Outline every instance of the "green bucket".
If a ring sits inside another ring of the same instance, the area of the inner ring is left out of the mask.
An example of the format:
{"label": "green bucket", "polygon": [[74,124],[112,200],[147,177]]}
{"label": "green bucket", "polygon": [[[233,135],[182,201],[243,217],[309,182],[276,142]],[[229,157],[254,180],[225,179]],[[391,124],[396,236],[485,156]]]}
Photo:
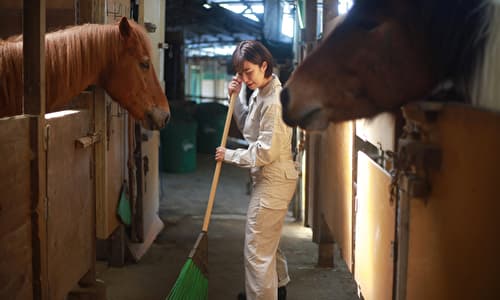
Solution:
{"label": "green bucket", "polygon": [[196,168],[196,144],[197,122],[193,119],[186,118],[176,119],[174,117],[160,133],[160,157],[159,161],[160,165],[160,171],[178,173],[193,172]]}
{"label": "green bucket", "polygon": [[197,106],[196,113],[196,119],[198,123],[197,138],[197,148],[198,152],[203,153],[214,154],[216,148],[220,145],[225,123],[227,111],[227,106],[217,103],[202,103]]}

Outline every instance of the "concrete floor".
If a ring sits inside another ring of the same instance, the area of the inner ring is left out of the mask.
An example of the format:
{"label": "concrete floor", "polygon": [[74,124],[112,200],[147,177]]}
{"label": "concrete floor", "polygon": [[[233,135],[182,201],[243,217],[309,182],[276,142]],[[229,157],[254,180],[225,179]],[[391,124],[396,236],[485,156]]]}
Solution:
{"label": "concrete floor", "polygon": [[[109,268],[101,263],[98,268],[98,278],[104,281],[107,286],[108,300],[156,300],[165,299],[201,230],[202,219],[206,206],[215,164],[210,155],[199,154],[197,162],[197,170],[191,173],[181,174],[161,173],[160,216],[166,227],[140,262],[120,268]],[[244,275],[242,255],[246,208],[249,198],[247,194],[248,170],[224,164],[222,170],[209,231],[209,299],[216,300],[236,299],[236,295],[244,289]],[[286,221],[281,243],[281,248],[287,256],[291,281],[288,287],[288,300],[357,300],[356,285],[346,267],[336,252],[335,269],[317,268],[317,245],[311,242],[312,234],[310,229],[306,228],[289,216]]]}

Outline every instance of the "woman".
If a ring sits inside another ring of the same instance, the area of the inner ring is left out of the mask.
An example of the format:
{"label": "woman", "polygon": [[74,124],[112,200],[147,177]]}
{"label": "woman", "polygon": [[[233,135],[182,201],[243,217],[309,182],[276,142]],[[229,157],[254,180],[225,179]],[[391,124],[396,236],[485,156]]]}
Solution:
{"label": "woman", "polygon": [[286,259],[278,247],[284,221],[289,203],[294,193],[298,176],[292,157],[291,148],[292,129],[282,121],[279,95],[282,88],[279,79],[272,72],[273,63],[271,54],[259,41],[242,41],[233,53],[233,64],[238,74],[228,85],[229,94],[240,93],[242,82],[253,91],[247,107],[245,99],[235,100],[234,116],[238,125],[249,145],[248,149],[238,149],[232,150],[221,147],[216,149],[215,159],[251,169],[253,188],[247,214],[244,255],[245,265],[245,286],[246,294],[240,294],[237,299],[267,300],[286,299],[286,285],[289,281]]}

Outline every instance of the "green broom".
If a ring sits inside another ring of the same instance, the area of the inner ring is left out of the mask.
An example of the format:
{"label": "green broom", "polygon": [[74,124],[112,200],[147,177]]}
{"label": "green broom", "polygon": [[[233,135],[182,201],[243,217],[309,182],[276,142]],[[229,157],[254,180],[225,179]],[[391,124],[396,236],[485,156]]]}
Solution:
{"label": "green broom", "polygon": [[[214,201],[216,191],[222,164],[222,161],[217,161],[211,187],[203,224],[202,231],[199,235],[195,244],[188,257],[187,261],[184,265],[174,285],[166,299],[171,300],[202,300],[208,298],[208,243],[207,232]],[[234,103],[238,94],[233,93],[230,101],[221,142],[221,147],[225,147],[234,107]]]}

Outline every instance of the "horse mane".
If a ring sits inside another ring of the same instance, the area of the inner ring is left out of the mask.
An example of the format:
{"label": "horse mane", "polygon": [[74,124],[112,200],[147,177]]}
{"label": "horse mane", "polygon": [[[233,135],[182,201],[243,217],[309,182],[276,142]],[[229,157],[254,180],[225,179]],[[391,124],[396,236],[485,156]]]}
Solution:
{"label": "horse mane", "polygon": [[489,1],[481,0],[453,1],[436,1],[431,0],[427,1],[416,1],[420,6],[418,10],[421,20],[426,26],[425,30],[428,37],[433,59],[433,64],[437,65],[442,72],[439,76],[444,80],[452,80],[456,86],[463,94],[470,95],[471,91],[468,83],[473,79],[478,65],[482,64],[483,58],[483,53],[487,39],[486,31],[488,20]]}
{"label": "horse mane", "polygon": [[433,63],[443,73],[438,76],[447,79],[455,79],[462,76],[469,77],[473,73],[477,64],[481,62],[481,55],[477,55],[484,49],[487,34],[488,12],[491,1],[496,0],[421,0],[417,1],[407,0],[394,1],[386,0],[357,0],[354,5],[353,10],[358,9],[364,13],[392,16],[407,28],[411,33],[424,38],[432,46],[428,49],[433,59]]}
{"label": "horse mane", "polygon": [[[45,65],[46,71],[46,91],[47,111],[51,111],[70,100],[89,85],[105,79],[98,76],[106,76],[106,74],[100,74],[106,65],[116,63],[125,48],[120,46],[122,42],[118,25],[85,24],[67,28],[46,34],[45,39],[46,43],[45,47],[46,59]],[[16,36],[0,42],[0,77],[2,81],[0,85],[0,105],[12,108],[17,107],[16,113],[20,113],[19,109],[22,96],[22,63],[23,59],[22,46],[22,36]],[[145,30],[133,21],[128,21],[134,30],[131,32],[142,42],[137,47],[143,46],[148,53],[152,54],[152,48]]]}

